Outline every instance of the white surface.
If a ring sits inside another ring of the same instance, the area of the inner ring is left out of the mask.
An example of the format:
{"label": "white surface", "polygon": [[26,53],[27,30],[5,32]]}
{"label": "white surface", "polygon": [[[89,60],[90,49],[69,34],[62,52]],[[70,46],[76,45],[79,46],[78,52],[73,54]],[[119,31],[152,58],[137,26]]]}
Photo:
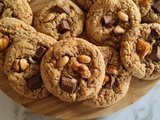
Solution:
{"label": "white surface", "polygon": [[[160,120],[160,81],[152,90],[139,100],[130,106],[120,111],[102,118],[96,119],[99,120]],[[54,120],[53,118],[49,118],[45,116],[34,113],[27,109],[19,105],[13,101],[0,90],[0,120]]]}

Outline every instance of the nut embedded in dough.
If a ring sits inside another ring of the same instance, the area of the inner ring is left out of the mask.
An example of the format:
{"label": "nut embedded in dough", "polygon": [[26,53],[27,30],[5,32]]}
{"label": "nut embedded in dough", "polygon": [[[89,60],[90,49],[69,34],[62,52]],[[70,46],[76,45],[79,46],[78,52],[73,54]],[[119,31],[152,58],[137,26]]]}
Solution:
{"label": "nut embedded in dough", "polygon": [[46,22],[48,22],[54,19],[55,18],[55,14],[51,13],[49,14],[48,15],[44,17],[43,21]]}
{"label": "nut embedded in dough", "polygon": [[117,14],[118,18],[123,21],[126,22],[130,19],[129,18],[128,15],[121,11],[120,10]]}
{"label": "nut embedded in dough", "polygon": [[8,46],[10,42],[11,41],[7,38],[5,37],[1,37],[3,38],[0,38],[0,52],[6,49]]}
{"label": "nut embedded in dough", "polygon": [[65,56],[63,57],[57,61],[57,67],[60,68],[66,65],[69,61],[69,57],[67,56]]}
{"label": "nut embedded in dough", "polygon": [[26,70],[29,66],[29,64],[27,60],[25,59],[21,59],[20,62],[20,66],[22,70]]}
{"label": "nut embedded in dough", "polygon": [[92,60],[91,59],[89,56],[85,55],[80,55],[78,58],[78,60],[82,63],[88,63]]}

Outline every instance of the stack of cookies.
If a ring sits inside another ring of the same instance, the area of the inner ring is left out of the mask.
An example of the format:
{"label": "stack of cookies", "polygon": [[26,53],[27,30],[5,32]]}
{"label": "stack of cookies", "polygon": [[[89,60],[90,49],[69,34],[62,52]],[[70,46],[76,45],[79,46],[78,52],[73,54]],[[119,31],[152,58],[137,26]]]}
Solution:
{"label": "stack of cookies", "polygon": [[4,72],[8,77],[9,82],[12,88],[21,95],[35,99],[43,99],[51,94],[66,102],[79,102],[84,105],[97,108],[102,107],[107,107],[121,100],[126,94],[129,88],[132,77],[133,76],[143,80],[153,80],[160,77],[160,46],[159,42],[160,36],[160,18],[159,14],[160,10],[160,1],[140,0],[73,0],[53,0],[35,14],[33,19],[32,11],[27,1],[28,0],[3,0],[0,4],[1,19],[0,20],[0,61],[1,73]]}

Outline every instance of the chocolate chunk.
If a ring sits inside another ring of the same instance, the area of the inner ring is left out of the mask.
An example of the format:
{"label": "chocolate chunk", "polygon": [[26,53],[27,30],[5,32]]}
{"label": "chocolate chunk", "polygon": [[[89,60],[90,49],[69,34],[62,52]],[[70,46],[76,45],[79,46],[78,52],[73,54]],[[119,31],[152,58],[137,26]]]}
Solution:
{"label": "chocolate chunk", "polygon": [[113,18],[110,16],[103,16],[101,19],[102,25],[106,26],[106,27],[110,25],[113,25],[115,23],[115,19],[114,21]]}
{"label": "chocolate chunk", "polygon": [[68,31],[70,31],[70,27],[68,22],[66,20],[62,20],[60,23],[58,31],[62,34]]}
{"label": "chocolate chunk", "polygon": [[70,8],[69,7],[65,5],[61,7],[60,7],[56,5],[56,6],[53,7],[53,11],[59,13],[64,13],[69,14],[70,12]]}
{"label": "chocolate chunk", "polygon": [[77,82],[78,83],[76,79],[74,79],[66,77],[63,76],[61,79],[61,89],[71,94],[73,94],[75,91],[77,86]]}
{"label": "chocolate chunk", "polygon": [[33,58],[35,60],[40,60],[43,56],[47,50],[45,47],[41,46],[40,46],[36,52]]}
{"label": "chocolate chunk", "polygon": [[0,3],[0,14],[2,12],[4,4],[2,3]]}
{"label": "chocolate chunk", "polygon": [[114,84],[115,82],[115,76],[110,75],[109,77],[109,81],[105,83],[107,84],[103,85],[107,88],[111,88]]}
{"label": "chocolate chunk", "polygon": [[160,47],[157,45],[153,45],[152,51],[150,55],[149,56],[152,60],[153,61],[159,61],[160,59]]}
{"label": "chocolate chunk", "polygon": [[151,32],[151,36],[155,39],[159,39],[160,37],[160,36],[156,30],[154,29],[152,29]]}
{"label": "chocolate chunk", "polygon": [[152,9],[156,12],[160,13],[160,1],[159,2],[155,2],[152,6]]}
{"label": "chocolate chunk", "polygon": [[38,75],[32,77],[28,79],[27,78],[28,87],[32,90],[34,90],[40,88],[42,84],[42,80],[40,76]]}

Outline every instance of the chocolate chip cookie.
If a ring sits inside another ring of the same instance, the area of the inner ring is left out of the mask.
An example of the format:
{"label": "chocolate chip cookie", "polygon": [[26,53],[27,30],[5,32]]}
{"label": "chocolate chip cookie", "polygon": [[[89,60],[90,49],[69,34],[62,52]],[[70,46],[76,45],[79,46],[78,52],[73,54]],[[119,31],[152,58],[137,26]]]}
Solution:
{"label": "chocolate chip cookie", "polygon": [[4,70],[8,77],[10,85],[11,85],[13,89],[21,95],[22,95],[29,98],[37,99],[46,97],[50,94],[49,93],[44,86],[43,82],[41,78],[40,71],[40,63],[43,56],[50,46],[51,46],[57,41],[53,41],[51,37],[47,37],[46,35],[39,33],[35,34],[33,34],[18,42],[14,44],[8,49],[5,60],[4,69]]}
{"label": "chocolate chip cookie", "polygon": [[121,46],[120,55],[121,53],[121,60],[126,69],[130,72],[136,77],[142,79],[148,80],[152,80],[157,78],[160,77],[160,54],[160,31],[160,25],[156,23],[152,23],[154,24],[143,24],[139,26],[133,28],[126,33],[122,41]]}
{"label": "chocolate chip cookie", "polygon": [[53,45],[51,49],[48,50],[42,59],[41,66],[41,73],[45,86],[52,94],[56,96],[63,101],[71,102],[84,100],[92,97],[99,92],[99,91],[102,86],[103,81],[105,73],[105,66],[102,54],[96,46],[86,41],[81,38],[68,38],[63,40],[59,41]]}
{"label": "chocolate chip cookie", "polygon": [[32,11],[27,1],[28,0],[0,0],[0,15],[1,13],[0,17],[2,18],[7,17],[14,17],[23,21],[28,24],[31,24],[32,23],[33,15]]}
{"label": "chocolate chip cookie", "polygon": [[142,17],[146,15],[150,9],[151,7],[151,0],[133,0],[138,7],[140,11]]}
{"label": "chocolate chip cookie", "polygon": [[85,10],[88,11],[89,9],[97,0],[76,0],[79,5]]}
{"label": "chocolate chip cookie", "polygon": [[86,31],[90,41],[95,44],[98,45],[108,45],[115,48],[119,48],[121,40],[126,31],[132,27],[140,23],[141,19],[141,16],[138,8],[135,3],[131,0],[102,0],[94,3],[94,4],[90,9],[87,15],[86,26]]}
{"label": "chocolate chip cookie", "polygon": [[93,98],[82,101],[81,103],[88,106],[97,108],[100,107],[107,107],[117,102],[125,96],[129,88],[130,83],[131,79],[131,75],[123,68],[121,64],[120,57],[117,51],[109,47],[99,47],[100,50],[104,58],[105,64],[106,64],[105,73],[105,77],[103,81],[103,85],[99,93],[94,96]]}
{"label": "chocolate chip cookie", "polygon": [[151,8],[147,14],[142,18],[142,21],[148,23],[160,23],[160,14],[159,16],[160,12],[160,9],[158,8],[160,5],[160,1],[156,0],[152,0],[152,4]]}
{"label": "chocolate chip cookie", "polygon": [[37,31],[47,34],[51,36],[57,40],[59,40],[63,38],[72,37],[78,36],[83,31],[84,21],[84,15],[80,8],[71,1],[69,0],[55,0],[51,2],[36,14],[34,20],[34,26]]}
{"label": "chocolate chip cookie", "polygon": [[22,21],[15,18],[11,18],[7,17],[0,20],[0,69],[1,67],[0,72],[1,73],[3,72],[4,60],[7,49],[10,45],[20,40],[24,40],[22,39],[28,37],[32,34],[37,32],[36,31],[33,27],[29,26],[31,25],[26,24]]}

